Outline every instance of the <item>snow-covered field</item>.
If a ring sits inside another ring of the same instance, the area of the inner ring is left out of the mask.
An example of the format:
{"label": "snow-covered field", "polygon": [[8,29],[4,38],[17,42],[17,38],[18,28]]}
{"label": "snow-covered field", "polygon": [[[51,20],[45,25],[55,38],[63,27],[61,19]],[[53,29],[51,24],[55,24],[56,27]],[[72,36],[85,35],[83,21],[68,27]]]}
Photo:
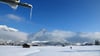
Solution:
{"label": "snow-covered field", "polygon": [[71,48],[70,50],[70,46],[63,47],[53,46],[46,46],[38,47],[24,48],[16,46],[0,46],[0,56],[100,56],[100,46],[73,46],[72,50]]}

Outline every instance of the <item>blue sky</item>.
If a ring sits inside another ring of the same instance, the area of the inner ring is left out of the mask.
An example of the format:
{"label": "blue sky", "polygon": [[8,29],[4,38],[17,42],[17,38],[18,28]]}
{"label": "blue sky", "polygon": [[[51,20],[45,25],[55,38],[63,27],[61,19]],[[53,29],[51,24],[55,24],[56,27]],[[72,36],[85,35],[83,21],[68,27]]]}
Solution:
{"label": "blue sky", "polygon": [[[100,0],[21,0],[21,2],[24,2],[29,3],[33,5],[32,19],[30,21],[29,13],[30,15],[30,9],[28,8],[20,7],[20,6],[15,10],[12,9],[12,8],[5,4],[0,3],[0,25],[7,25],[7,26],[15,28],[20,30],[21,31],[30,33],[39,31],[40,29],[44,28],[48,30],[49,31],[56,30],[54,29],[63,30],[69,31],[80,32],[99,32],[100,30]],[[17,18],[17,19],[13,19],[10,15],[18,17]],[[19,17],[20,20],[18,20]]]}

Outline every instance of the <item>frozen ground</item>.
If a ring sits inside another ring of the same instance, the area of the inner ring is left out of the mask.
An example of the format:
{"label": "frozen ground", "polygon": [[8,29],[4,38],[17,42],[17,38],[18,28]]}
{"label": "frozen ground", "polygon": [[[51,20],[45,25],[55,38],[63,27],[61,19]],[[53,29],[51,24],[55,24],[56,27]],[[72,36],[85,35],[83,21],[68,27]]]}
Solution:
{"label": "frozen ground", "polygon": [[25,48],[14,46],[0,46],[0,56],[100,56],[100,46],[73,46],[73,49],[70,49],[69,46],[63,47],[59,47],[55,46],[57,47],[51,46],[37,47]]}

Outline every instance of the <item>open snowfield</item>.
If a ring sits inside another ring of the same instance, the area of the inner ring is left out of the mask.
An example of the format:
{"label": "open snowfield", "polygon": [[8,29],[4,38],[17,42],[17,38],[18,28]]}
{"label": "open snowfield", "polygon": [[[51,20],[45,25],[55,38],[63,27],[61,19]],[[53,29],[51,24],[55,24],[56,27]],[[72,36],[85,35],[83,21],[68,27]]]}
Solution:
{"label": "open snowfield", "polygon": [[0,56],[100,56],[100,46],[73,46],[73,49],[70,49],[69,46],[64,47],[52,46],[46,46],[38,47],[24,48],[16,46],[0,46]]}

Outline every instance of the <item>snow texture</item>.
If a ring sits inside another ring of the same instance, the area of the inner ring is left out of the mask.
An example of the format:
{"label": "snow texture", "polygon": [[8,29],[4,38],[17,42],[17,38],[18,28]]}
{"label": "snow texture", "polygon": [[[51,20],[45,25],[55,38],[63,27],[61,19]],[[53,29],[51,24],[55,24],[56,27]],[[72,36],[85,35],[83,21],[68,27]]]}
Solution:
{"label": "snow texture", "polygon": [[38,47],[24,48],[16,46],[0,46],[0,56],[88,56],[86,55],[91,56],[100,56],[100,46],[72,46],[72,49],[70,49],[70,46],[62,47],[58,46],[60,47],[56,46],[46,46]]}

